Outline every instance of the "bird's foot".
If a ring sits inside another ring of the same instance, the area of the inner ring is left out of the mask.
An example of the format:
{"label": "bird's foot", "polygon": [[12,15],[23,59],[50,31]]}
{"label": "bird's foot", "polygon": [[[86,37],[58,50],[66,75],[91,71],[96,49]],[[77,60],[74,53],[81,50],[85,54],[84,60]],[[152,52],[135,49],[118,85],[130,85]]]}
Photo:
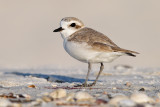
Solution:
{"label": "bird's foot", "polygon": [[88,87],[88,84],[86,83],[82,83],[84,84],[77,84],[73,86],[75,87]]}
{"label": "bird's foot", "polygon": [[95,85],[97,83],[94,82],[90,84],[85,83],[76,85],[73,87],[91,87]]}
{"label": "bird's foot", "polygon": [[97,83],[94,82],[90,84],[88,84],[88,87],[96,86],[94,85]]}

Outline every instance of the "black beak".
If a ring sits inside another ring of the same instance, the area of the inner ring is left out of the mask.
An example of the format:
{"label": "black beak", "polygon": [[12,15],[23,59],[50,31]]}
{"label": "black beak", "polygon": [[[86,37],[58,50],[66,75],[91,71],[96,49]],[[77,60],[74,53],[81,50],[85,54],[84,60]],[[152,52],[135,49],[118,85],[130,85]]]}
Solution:
{"label": "black beak", "polygon": [[59,32],[63,30],[65,30],[61,27],[60,27],[56,29],[52,32]]}

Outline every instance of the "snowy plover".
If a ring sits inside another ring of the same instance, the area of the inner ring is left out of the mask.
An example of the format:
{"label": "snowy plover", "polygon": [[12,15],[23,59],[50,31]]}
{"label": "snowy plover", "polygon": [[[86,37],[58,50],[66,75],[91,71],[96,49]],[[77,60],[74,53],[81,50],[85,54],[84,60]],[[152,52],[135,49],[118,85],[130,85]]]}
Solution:
{"label": "snowy plover", "polygon": [[[88,71],[85,82],[85,83],[81,85],[85,87],[88,86],[90,86],[95,85],[97,80],[101,73],[104,68],[103,62],[104,63],[111,62],[115,59],[123,55],[127,55],[135,57],[134,53],[135,54],[138,54],[138,52],[123,49],[119,47],[105,35],[97,31],[87,27],[85,27],[82,21],[74,17],[66,17],[61,20],[59,28],[54,30],[54,32],[60,32],[62,37],[64,40],[63,44],[64,48],[69,55],[78,60],[82,62],[88,63]],[[95,81],[91,84],[87,84],[89,74],[91,70],[91,64],[94,63],[99,63],[101,64],[99,73],[98,74]]]}

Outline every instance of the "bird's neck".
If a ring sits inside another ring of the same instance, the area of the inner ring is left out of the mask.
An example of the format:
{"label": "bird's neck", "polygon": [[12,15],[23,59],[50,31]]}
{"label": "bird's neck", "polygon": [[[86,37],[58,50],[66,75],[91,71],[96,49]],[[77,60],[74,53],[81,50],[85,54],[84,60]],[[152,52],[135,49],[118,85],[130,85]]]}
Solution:
{"label": "bird's neck", "polygon": [[64,39],[66,39],[71,35],[77,31],[71,30],[65,30],[61,32],[61,37]]}

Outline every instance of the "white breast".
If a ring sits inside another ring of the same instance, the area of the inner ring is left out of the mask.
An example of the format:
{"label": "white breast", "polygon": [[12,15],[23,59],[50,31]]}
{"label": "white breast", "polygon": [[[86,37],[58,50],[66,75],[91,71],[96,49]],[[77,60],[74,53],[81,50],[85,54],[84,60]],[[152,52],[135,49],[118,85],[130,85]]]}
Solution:
{"label": "white breast", "polygon": [[88,47],[86,43],[77,43],[64,40],[64,48],[69,55],[80,61],[84,62],[88,62],[88,60],[92,59],[95,55],[96,57],[97,52],[91,52],[89,45]]}
{"label": "white breast", "polygon": [[65,38],[63,43],[64,47],[64,48],[69,55],[80,61],[88,63],[87,62],[97,63],[104,62],[110,62],[122,55],[122,53],[110,52],[111,53],[103,52],[99,52],[91,49],[91,46],[88,46],[87,43],[79,43],[71,41],[67,41]]}

